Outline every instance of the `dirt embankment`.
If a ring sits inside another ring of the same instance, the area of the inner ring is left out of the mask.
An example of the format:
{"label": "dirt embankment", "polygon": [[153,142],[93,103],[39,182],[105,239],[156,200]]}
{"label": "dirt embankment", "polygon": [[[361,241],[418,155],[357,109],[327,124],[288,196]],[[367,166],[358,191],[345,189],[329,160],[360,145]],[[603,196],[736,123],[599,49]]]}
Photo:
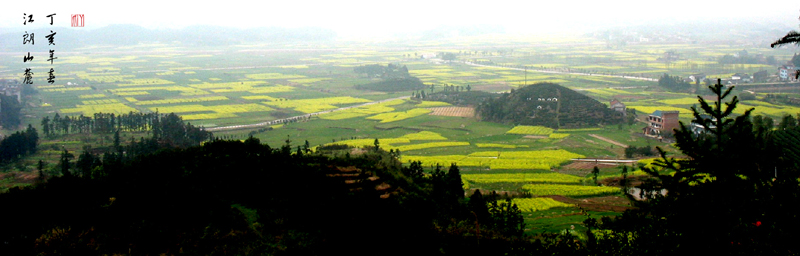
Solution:
{"label": "dirt embankment", "polygon": [[629,209],[633,208],[627,198],[620,196],[610,196],[598,197],[582,199],[576,199],[563,196],[556,195],[554,196],[546,196],[560,202],[566,203],[573,204],[586,210],[593,211],[607,211],[622,212]]}

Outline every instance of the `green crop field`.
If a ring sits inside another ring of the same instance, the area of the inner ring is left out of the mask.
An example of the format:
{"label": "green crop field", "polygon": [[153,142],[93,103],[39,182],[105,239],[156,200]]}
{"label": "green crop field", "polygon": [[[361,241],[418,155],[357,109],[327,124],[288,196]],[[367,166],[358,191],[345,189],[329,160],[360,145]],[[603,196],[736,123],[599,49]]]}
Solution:
{"label": "green crop field", "polygon": [[579,184],[582,182],[582,178],[575,176],[558,173],[500,173],[496,174],[492,173],[482,173],[478,174],[472,173],[462,175],[463,178],[473,184],[476,183],[499,183],[503,182],[508,183],[539,183],[562,184]]}
{"label": "green crop field", "polygon": [[514,203],[524,212],[533,212],[547,210],[552,208],[563,207],[571,207],[575,205],[563,203],[549,198],[516,198],[511,201]]}
{"label": "green crop field", "polygon": [[620,188],[614,187],[585,186],[577,185],[567,185],[545,184],[529,184],[521,187],[527,192],[537,196],[554,195],[561,195],[577,197],[584,197],[621,194]]}

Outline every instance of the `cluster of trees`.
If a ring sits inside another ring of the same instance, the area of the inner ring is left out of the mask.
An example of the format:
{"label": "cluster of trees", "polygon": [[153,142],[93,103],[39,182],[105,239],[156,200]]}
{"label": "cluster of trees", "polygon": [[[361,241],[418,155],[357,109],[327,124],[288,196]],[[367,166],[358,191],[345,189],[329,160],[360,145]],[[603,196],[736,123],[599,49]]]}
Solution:
{"label": "cluster of trees", "polygon": [[[88,179],[100,179],[107,175],[107,170],[113,170],[118,168],[123,165],[126,161],[132,161],[140,157],[156,153],[160,150],[170,148],[175,145],[166,144],[155,137],[134,139],[133,137],[128,144],[124,146],[120,142],[119,131],[114,136],[114,142],[112,147],[105,150],[102,155],[98,154],[96,149],[87,146],[83,148],[83,152],[76,158],[74,154],[64,149],[60,156],[58,165],[55,173],[68,177],[74,176],[81,177]],[[41,167],[39,167],[40,175],[44,175]]]}
{"label": "cluster of trees", "polygon": [[20,125],[21,121],[21,113],[22,105],[18,102],[16,97],[12,96],[7,96],[3,94],[0,94],[0,125],[8,129],[16,129]]}
{"label": "cluster of trees", "polygon": [[263,133],[265,132],[274,130],[274,128],[272,127],[267,127],[263,128],[260,128],[256,130],[254,130],[248,133],[248,136],[251,137],[255,136],[256,134]]}
{"label": "cluster of trees", "polygon": [[690,83],[684,81],[680,76],[671,76],[665,73],[659,78],[658,83],[659,86],[667,90],[675,92],[690,92],[694,89]]}
{"label": "cluster of trees", "polygon": [[443,60],[452,61],[452,60],[456,60],[457,56],[455,53],[449,52],[441,52],[437,55]]}
{"label": "cluster of trees", "polygon": [[63,134],[85,133],[98,134],[110,134],[116,131],[146,131],[151,129],[158,119],[164,116],[164,114],[155,113],[130,112],[126,114],[117,115],[113,113],[96,113],[92,116],[86,116],[82,115],[76,116],[60,116],[58,112],[51,118],[48,116],[42,117],[41,124],[44,135],[49,137],[54,135]]}
{"label": "cluster of trees", "polygon": [[391,63],[386,66],[376,64],[360,66],[354,68],[354,72],[365,75],[372,78],[377,77],[382,78],[381,81],[354,86],[357,89],[390,92],[419,90],[426,87],[419,79],[410,75],[408,69],[405,65],[401,66],[392,64]]}
{"label": "cluster of trees", "polygon": [[800,127],[800,114],[796,117],[791,115],[786,114],[780,118],[776,127],[776,122],[773,118],[769,116],[757,115],[751,117],[749,121],[752,124],[754,132],[760,134],[775,130],[783,131],[787,131],[794,130],[798,127]]}
{"label": "cluster of trees", "polygon": [[424,90],[421,90],[417,92],[412,92],[411,98],[416,99],[427,99],[427,96]]}
{"label": "cluster of trees", "polygon": [[791,97],[791,96],[783,94],[767,94],[763,101],[765,101],[776,104],[783,104],[795,106],[800,106],[800,98]]}
{"label": "cluster of trees", "polygon": [[14,161],[26,155],[36,153],[39,137],[37,130],[30,125],[28,125],[27,129],[23,131],[18,131],[5,138],[0,141],[0,165]]}
{"label": "cluster of trees", "polygon": [[165,115],[157,115],[151,128],[153,136],[153,138],[171,145],[182,147],[186,147],[196,145],[204,141],[213,139],[213,134],[200,127],[196,127],[187,122],[183,122],[182,118],[174,113],[172,113]]}
{"label": "cluster of trees", "polygon": [[454,92],[471,91],[471,87],[470,85],[462,86],[458,86],[450,84],[444,84],[442,85],[443,89],[443,92]]}
{"label": "cluster of trees", "polygon": [[393,78],[406,78],[411,77],[409,73],[408,69],[405,65],[401,66],[389,63],[387,66],[376,64],[367,65],[355,67],[353,72],[360,74],[364,74],[368,77]]}
{"label": "cluster of trees", "polygon": [[482,231],[485,236],[518,237],[523,235],[525,225],[521,210],[507,198],[506,202],[500,202],[497,194],[493,192],[485,197],[478,189],[466,200],[459,168],[453,163],[445,173],[442,166],[437,165],[429,177],[424,177],[421,162],[411,162],[409,166],[402,168],[403,174],[413,179],[418,184],[429,187],[430,197],[435,207],[436,217],[434,221],[434,225],[452,229],[475,229],[473,234],[479,236]]}
{"label": "cluster of trees", "polygon": [[724,55],[718,58],[718,63],[723,64],[762,64],[775,65],[778,63],[777,59],[773,56],[766,56],[742,54],[741,53],[737,56],[729,54]]}
{"label": "cluster of trees", "polygon": [[554,128],[567,128],[590,127],[602,124],[616,124],[625,122],[623,117],[596,100],[562,86],[551,83],[536,83],[501,95],[494,99],[488,100],[477,106],[476,111],[484,120],[505,123],[525,125],[539,125]]}
{"label": "cluster of trees", "polygon": [[513,237],[522,237],[525,227],[524,218],[521,211],[515,203],[514,205],[508,197],[503,201],[499,201],[499,196],[493,191],[488,196],[483,196],[480,190],[476,190],[469,198],[468,207],[475,216],[477,223],[486,227],[486,229],[492,230],[506,236]]}
{"label": "cluster of trees", "polygon": [[738,95],[738,98],[743,101],[752,100],[757,100],[755,94],[747,92],[743,92]]}
{"label": "cluster of trees", "polygon": [[636,155],[647,156],[651,156],[655,155],[655,152],[651,146],[643,146],[639,147],[633,146],[629,146],[624,149],[624,154],[626,158],[631,158]]}
{"label": "cluster of trees", "polygon": [[41,122],[43,132],[45,136],[50,137],[57,135],[81,133],[90,134],[108,134],[123,131],[152,131],[153,138],[172,145],[184,147],[195,145],[206,140],[212,139],[212,133],[204,130],[202,127],[196,127],[189,123],[184,123],[180,116],[173,113],[168,114],[158,113],[146,113],[132,112],[128,114],[116,115],[112,113],[96,113],[91,117],[81,115],[79,116],[67,116],[61,117],[57,112],[52,119],[46,115]]}
{"label": "cluster of trees", "polygon": [[[491,93],[480,91],[471,91],[471,88],[468,84],[467,90],[455,91],[450,90],[437,92],[428,94],[424,94],[426,100],[437,101],[441,101],[450,103],[454,105],[463,106],[476,106],[490,99],[498,97],[499,95]],[[420,93],[417,93],[416,96],[419,97]]]}
{"label": "cluster of trees", "polygon": [[[422,99],[431,100],[430,98],[431,97],[435,98],[432,100],[436,100],[439,98],[445,98],[448,96],[440,97],[443,95],[452,95],[456,94],[465,90],[467,91],[471,91],[471,87],[467,84],[467,88],[459,86],[444,84],[442,86],[443,90],[439,92],[433,93],[437,86],[434,84],[429,85],[430,93],[426,93],[424,89],[417,91],[412,92],[411,97],[415,99]],[[441,95],[433,95],[437,93]]]}

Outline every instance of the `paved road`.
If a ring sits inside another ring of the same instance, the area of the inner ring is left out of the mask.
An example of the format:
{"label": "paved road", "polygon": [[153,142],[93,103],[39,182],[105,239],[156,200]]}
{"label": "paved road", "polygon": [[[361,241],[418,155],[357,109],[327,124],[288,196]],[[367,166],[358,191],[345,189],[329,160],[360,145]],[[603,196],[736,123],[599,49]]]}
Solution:
{"label": "paved road", "polygon": [[569,159],[572,161],[583,162],[587,162],[608,163],[625,163],[623,164],[634,163],[638,161],[638,160],[618,159],[592,159],[582,158],[579,158],[575,159]]}
{"label": "paved road", "polygon": [[279,119],[264,122],[253,124],[238,125],[215,127],[211,128],[207,128],[204,130],[213,132],[216,131],[228,130],[245,129],[249,129],[272,125],[285,123],[294,120],[299,120],[322,114],[328,113],[360,107],[375,104],[381,103],[394,100],[403,99],[407,99],[411,96],[402,96],[404,97],[399,97],[377,101],[346,107],[312,113]]}

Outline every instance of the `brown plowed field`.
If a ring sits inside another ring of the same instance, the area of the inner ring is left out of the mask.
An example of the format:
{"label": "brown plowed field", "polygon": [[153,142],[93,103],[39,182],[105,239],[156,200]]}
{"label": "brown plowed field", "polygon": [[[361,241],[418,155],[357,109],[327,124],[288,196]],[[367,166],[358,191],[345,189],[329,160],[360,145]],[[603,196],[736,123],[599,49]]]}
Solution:
{"label": "brown plowed field", "polygon": [[432,115],[445,116],[464,117],[474,117],[475,112],[474,108],[470,107],[437,107],[435,108],[429,108],[427,109],[434,111],[429,114]]}

